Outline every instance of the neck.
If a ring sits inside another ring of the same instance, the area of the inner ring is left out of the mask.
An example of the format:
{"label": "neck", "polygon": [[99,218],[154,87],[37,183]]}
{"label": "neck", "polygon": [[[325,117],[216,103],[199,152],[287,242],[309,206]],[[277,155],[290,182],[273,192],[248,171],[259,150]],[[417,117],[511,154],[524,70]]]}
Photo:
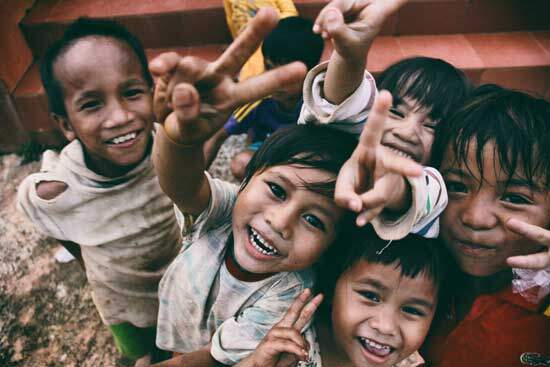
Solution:
{"label": "neck", "polygon": [[147,147],[143,156],[139,161],[134,164],[126,166],[122,166],[109,162],[102,160],[95,159],[89,154],[85,148],[83,149],[84,153],[84,158],[86,166],[91,170],[96,173],[102,176],[110,178],[114,178],[122,176],[126,174],[138,166],[148,156],[152,149],[153,141],[150,137]]}
{"label": "neck", "polygon": [[511,284],[512,276],[511,269],[505,269],[497,273],[484,277],[477,277],[473,276],[465,275],[465,279],[467,286],[465,289],[468,293],[473,293],[477,295],[493,293],[497,292]]}

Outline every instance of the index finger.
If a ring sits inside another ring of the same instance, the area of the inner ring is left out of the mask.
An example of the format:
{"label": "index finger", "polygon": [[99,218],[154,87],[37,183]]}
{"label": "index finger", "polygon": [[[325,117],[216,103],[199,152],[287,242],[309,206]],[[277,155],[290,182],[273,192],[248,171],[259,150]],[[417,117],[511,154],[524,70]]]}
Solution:
{"label": "index finger", "polygon": [[511,230],[516,233],[533,241],[540,245],[547,247],[550,247],[550,231],[541,227],[522,221],[512,218],[506,222],[506,226]]}
{"label": "index finger", "polygon": [[286,313],[283,317],[277,324],[277,326],[291,328],[299,317],[302,310],[306,304],[308,299],[311,295],[311,291],[308,287],[307,289],[303,290],[301,294],[297,297],[293,303],[289,308]]}
{"label": "index finger", "polygon": [[383,133],[383,128],[388,115],[388,111],[392,103],[392,95],[387,91],[381,91],[376,97],[364,128],[361,134],[359,143],[365,150],[364,158],[369,159],[375,158],[373,153],[380,143]]}
{"label": "index finger", "polygon": [[318,294],[305,305],[302,309],[298,318],[292,327],[300,333],[304,327],[309,323],[313,316],[315,312],[321,303],[323,299],[323,294]]}
{"label": "index finger", "polygon": [[235,75],[261,44],[265,37],[277,26],[278,16],[275,10],[271,8],[261,8],[257,13],[255,17],[251,19],[249,23],[242,33],[237,37],[225,51],[212,65],[212,71],[216,73],[220,73],[228,75]]}

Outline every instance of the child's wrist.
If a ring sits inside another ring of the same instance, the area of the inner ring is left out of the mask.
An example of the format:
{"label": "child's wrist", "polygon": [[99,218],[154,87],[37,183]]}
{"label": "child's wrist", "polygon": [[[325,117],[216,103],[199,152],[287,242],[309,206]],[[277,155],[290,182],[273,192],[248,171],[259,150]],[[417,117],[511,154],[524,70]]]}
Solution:
{"label": "child's wrist", "polygon": [[159,129],[162,129],[163,134],[170,144],[179,148],[184,149],[192,149],[201,148],[204,143],[202,140],[201,142],[187,143],[181,142],[175,139],[168,134],[166,130],[162,124]]}

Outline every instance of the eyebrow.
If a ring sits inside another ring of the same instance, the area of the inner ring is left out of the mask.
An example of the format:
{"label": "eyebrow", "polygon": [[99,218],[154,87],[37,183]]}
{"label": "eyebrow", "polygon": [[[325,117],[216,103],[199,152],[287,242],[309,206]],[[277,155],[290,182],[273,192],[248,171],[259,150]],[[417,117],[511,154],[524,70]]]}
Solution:
{"label": "eyebrow", "polygon": [[498,181],[498,184],[507,187],[515,187],[513,186],[525,187],[533,191],[541,192],[543,191],[541,187],[535,183],[530,181],[525,178],[519,177],[512,177],[511,179]]}
{"label": "eyebrow", "polygon": [[358,280],[358,283],[369,285],[381,291],[384,291],[388,289],[383,283],[375,279],[369,277],[365,277]]}

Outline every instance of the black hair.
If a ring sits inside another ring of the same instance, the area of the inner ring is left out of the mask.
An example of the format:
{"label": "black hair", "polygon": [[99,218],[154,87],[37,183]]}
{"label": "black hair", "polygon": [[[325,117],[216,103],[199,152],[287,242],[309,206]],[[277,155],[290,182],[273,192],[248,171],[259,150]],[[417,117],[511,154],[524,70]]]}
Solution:
{"label": "black hair", "polygon": [[313,24],[311,20],[300,17],[288,17],[281,19],[276,27],[265,39],[262,46],[262,53],[264,58],[268,59],[277,65],[281,65],[296,61],[301,61],[307,66],[308,70],[319,64],[324,45],[322,37],[312,32]]}
{"label": "black hair", "polygon": [[62,38],[53,43],[48,49],[41,61],[40,68],[41,77],[48,100],[50,112],[54,113],[61,116],[66,116],[66,112],[62,85],[55,75],[54,70],[54,66],[57,60],[72,46],[79,40],[86,37],[93,36],[108,37],[113,38],[129,46],[138,58],[142,68],[142,74],[149,87],[153,87],[153,80],[148,68],[148,63],[145,52],[139,40],[125,28],[118,23],[111,20],[105,20],[85,18],[79,18],[70,25],[65,32]]}
{"label": "black hair", "polygon": [[318,267],[318,291],[325,294],[327,300],[322,307],[320,312],[322,318],[329,321],[336,284],[339,278],[354,266],[362,260],[372,264],[380,264],[394,267],[402,277],[415,278],[419,276],[425,276],[433,282],[437,298],[437,310],[434,320],[438,320],[449,312],[458,279],[459,272],[457,266],[448,250],[439,239],[427,238],[414,234],[409,234],[402,239],[390,241],[380,239],[371,225],[361,228],[354,227],[347,237],[348,243],[338,249],[329,247]]}
{"label": "black hair", "polygon": [[[354,135],[325,126],[313,125],[293,125],[278,130],[267,138],[260,148],[253,156],[247,166],[242,185],[243,189],[255,174],[273,166],[284,165],[293,165],[306,168],[314,168],[337,174],[344,163],[351,155],[358,141]],[[304,183],[304,187],[329,197],[333,197],[336,178],[327,182]]]}
{"label": "black hair", "polygon": [[469,170],[468,153],[471,143],[475,143],[476,163],[483,178],[483,154],[485,146],[490,142],[494,142],[494,151],[498,156],[500,165],[510,181],[517,171],[523,171],[528,184],[534,187],[540,187],[541,182],[546,190],[550,185],[550,102],[534,97],[522,92],[506,89],[496,85],[489,84],[478,87],[465,103],[441,129],[437,131],[433,151],[434,167],[440,167],[446,150],[451,148],[455,155],[456,163],[463,163]]}
{"label": "black hair", "polygon": [[393,97],[393,105],[398,106],[405,97],[414,100],[417,106],[426,108],[430,110],[429,116],[436,121],[445,121],[455,110],[459,108],[472,89],[470,82],[463,72],[444,60],[427,57],[415,57],[402,60],[385,69],[376,80],[380,90],[384,89],[389,91]]}

